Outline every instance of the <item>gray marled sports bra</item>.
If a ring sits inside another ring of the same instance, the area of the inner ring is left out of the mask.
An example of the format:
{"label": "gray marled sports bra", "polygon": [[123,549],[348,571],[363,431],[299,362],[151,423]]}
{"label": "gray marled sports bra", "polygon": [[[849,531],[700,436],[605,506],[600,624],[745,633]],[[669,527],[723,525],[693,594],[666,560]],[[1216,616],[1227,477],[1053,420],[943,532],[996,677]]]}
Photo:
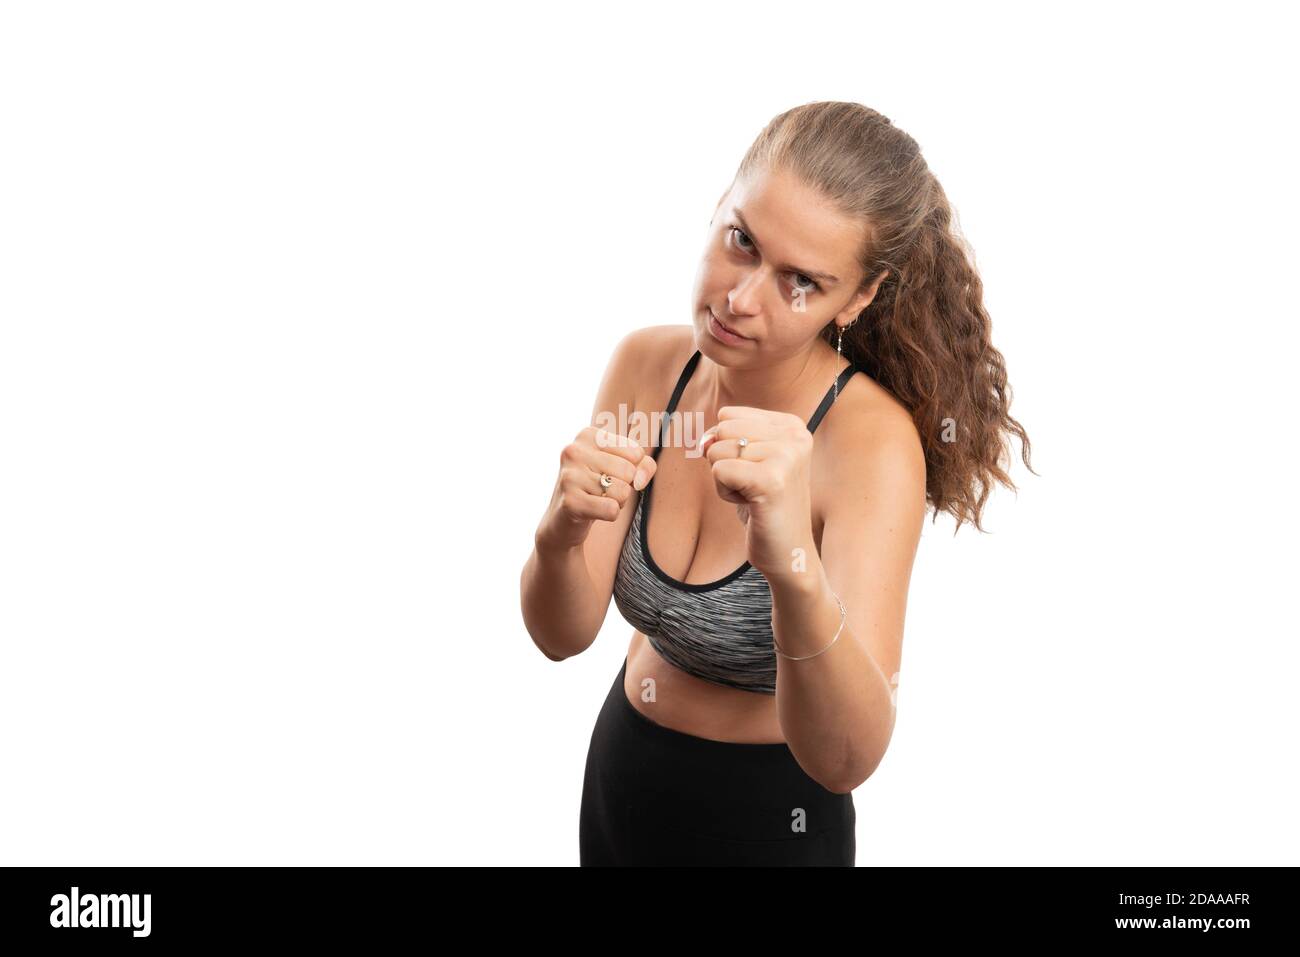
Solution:
{"label": "gray marled sports bra", "polygon": [[[775,694],[777,661],[773,643],[771,589],[765,577],[747,561],[730,574],[713,582],[690,584],[673,579],[652,560],[647,543],[647,526],[654,478],[642,491],[639,505],[621,550],[613,592],[617,608],[628,623],[646,635],[655,651],[671,664],[704,680],[756,693]],[[829,390],[806,426],[814,431],[850,377],[860,369],[850,363]],[[697,349],[683,370],[661,421],[660,436],[666,434],[667,422],[702,354]],[[661,450],[657,440],[651,454],[657,460]]]}

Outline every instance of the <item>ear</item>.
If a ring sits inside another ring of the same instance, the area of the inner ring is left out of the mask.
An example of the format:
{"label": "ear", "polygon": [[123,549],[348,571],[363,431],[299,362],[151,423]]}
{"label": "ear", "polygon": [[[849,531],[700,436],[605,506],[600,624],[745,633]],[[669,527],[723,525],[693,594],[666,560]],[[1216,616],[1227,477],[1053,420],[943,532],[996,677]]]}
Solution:
{"label": "ear", "polygon": [[854,319],[873,301],[879,290],[880,285],[888,275],[888,269],[884,269],[877,277],[869,287],[858,293],[842,311],[840,315],[848,316],[850,320]]}

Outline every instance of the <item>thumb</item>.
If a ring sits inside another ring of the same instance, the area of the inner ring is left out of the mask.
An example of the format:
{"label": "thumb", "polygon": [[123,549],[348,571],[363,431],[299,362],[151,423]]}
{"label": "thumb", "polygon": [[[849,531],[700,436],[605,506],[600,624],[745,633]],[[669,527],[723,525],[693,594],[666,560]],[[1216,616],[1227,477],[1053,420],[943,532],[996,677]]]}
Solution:
{"label": "thumb", "polygon": [[739,505],[747,502],[752,484],[753,469],[757,467],[757,463],[738,459],[722,459],[712,465],[712,474],[719,497],[726,501]]}
{"label": "thumb", "polygon": [[642,457],[637,464],[632,486],[638,491],[642,491],[657,472],[657,462],[651,454],[647,452]]}

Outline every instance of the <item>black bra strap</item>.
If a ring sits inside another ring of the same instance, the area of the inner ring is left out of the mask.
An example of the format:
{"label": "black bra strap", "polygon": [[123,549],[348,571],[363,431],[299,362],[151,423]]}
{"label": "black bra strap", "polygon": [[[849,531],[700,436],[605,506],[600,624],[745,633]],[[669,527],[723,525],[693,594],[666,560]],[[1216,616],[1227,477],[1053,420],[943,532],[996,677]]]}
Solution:
{"label": "black bra strap", "polygon": [[[699,362],[702,353],[697,349],[683,368],[670,399],[666,410],[661,417],[660,434],[656,439],[651,455],[657,460],[660,449],[660,441],[668,426],[668,417],[674,412],[687,383]],[[842,391],[850,378],[861,369],[851,362],[837,377],[837,383],[828,390],[819,406],[807,424],[809,431],[814,432],[837,397],[837,392]]]}
{"label": "black bra strap", "polygon": [[668,417],[674,412],[686,385],[697,366],[702,353],[697,349],[683,368],[670,399],[667,409],[661,417],[660,430],[659,436],[655,439],[652,457],[657,460],[660,449],[660,442],[668,427]]}
{"label": "black bra strap", "polygon": [[849,365],[844,369],[839,376],[836,383],[828,391],[807,425],[810,432],[814,432],[837,397],[837,390],[841,392],[852,375],[860,370],[851,361]]}

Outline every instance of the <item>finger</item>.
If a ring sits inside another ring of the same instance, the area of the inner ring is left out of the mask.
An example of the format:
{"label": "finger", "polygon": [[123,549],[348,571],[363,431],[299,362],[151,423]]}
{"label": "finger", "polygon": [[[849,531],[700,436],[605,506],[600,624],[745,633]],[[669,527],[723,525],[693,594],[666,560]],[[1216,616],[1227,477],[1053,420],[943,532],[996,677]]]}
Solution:
{"label": "finger", "polygon": [[[630,485],[633,481],[637,471],[637,466],[627,459],[607,452],[598,450],[593,452],[585,459],[584,463],[592,474],[598,478],[601,473],[606,473]],[[598,487],[595,491],[599,493]]]}
{"label": "finger", "polygon": [[762,461],[770,455],[772,450],[772,443],[748,439],[743,451],[738,439],[719,439],[709,444],[706,454],[712,464],[725,459],[738,459],[757,462]]}
{"label": "finger", "polygon": [[646,454],[645,450],[640,444],[625,436],[589,425],[592,442],[597,448],[625,459],[635,466]]}
{"label": "finger", "polygon": [[651,455],[647,454],[638,464],[633,484],[633,487],[639,491],[644,489],[657,472],[657,460]]}
{"label": "finger", "polygon": [[769,419],[741,418],[734,418],[726,420],[721,420],[704,433],[701,439],[701,444],[712,434],[714,441],[721,439],[734,439],[744,436],[752,442],[756,440],[772,440],[782,436],[781,423],[775,423]]}
{"label": "finger", "polygon": [[638,443],[624,436],[601,429],[593,429],[593,440],[597,447],[609,453],[617,455],[628,462],[635,468],[630,474],[617,473],[638,490],[644,489],[657,470],[657,464],[653,456]]}
{"label": "finger", "polygon": [[581,489],[571,489],[566,495],[566,506],[571,516],[579,519],[613,521],[619,517],[623,506],[612,496],[593,495]]}
{"label": "finger", "polygon": [[705,432],[698,444],[699,454],[706,454],[711,445],[718,439],[717,428],[716,426]]}
{"label": "finger", "polygon": [[747,501],[744,496],[730,489],[720,482],[715,481],[715,487],[719,498],[724,501],[738,505],[745,504]]}
{"label": "finger", "polygon": [[632,486],[629,481],[615,476],[611,473],[605,473],[610,475],[610,483],[608,488],[602,487],[600,474],[595,472],[589,472],[587,484],[583,491],[598,497],[605,497],[614,499],[621,507],[628,499],[632,491]]}
{"label": "finger", "polygon": [[719,495],[725,500],[739,504],[747,501],[758,492],[757,483],[761,473],[760,463],[741,459],[727,458],[719,460],[712,465],[712,476],[718,488]]}

